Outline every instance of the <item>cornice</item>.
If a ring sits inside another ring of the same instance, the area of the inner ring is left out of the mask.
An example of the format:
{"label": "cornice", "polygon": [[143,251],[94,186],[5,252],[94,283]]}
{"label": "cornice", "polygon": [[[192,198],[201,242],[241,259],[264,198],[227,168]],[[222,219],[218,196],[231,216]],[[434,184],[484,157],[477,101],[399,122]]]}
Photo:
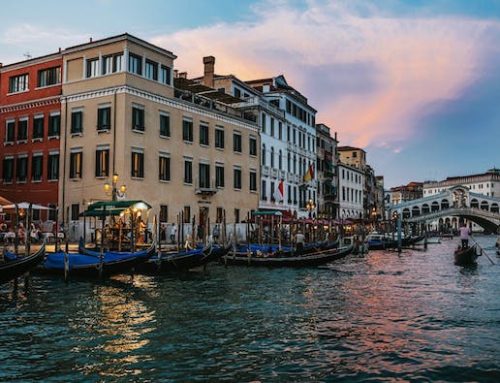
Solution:
{"label": "cornice", "polygon": [[26,101],[27,102],[18,103],[9,105],[1,106],[0,109],[0,113],[7,113],[19,111],[27,109],[32,109],[46,106],[51,105],[58,104],[62,96],[58,96],[54,96],[42,99]]}

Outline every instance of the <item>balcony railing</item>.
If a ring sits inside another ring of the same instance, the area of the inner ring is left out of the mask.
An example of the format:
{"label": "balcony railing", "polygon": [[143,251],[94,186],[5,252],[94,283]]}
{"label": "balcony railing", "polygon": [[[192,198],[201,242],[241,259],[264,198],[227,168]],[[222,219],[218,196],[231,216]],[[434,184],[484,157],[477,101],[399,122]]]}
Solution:
{"label": "balcony railing", "polygon": [[196,181],[195,186],[195,194],[208,195],[212,195],[216,193],[217,192],[217,188],[215,186],[215,179],[208,180],[204,179],[199,179],[199,177]]}

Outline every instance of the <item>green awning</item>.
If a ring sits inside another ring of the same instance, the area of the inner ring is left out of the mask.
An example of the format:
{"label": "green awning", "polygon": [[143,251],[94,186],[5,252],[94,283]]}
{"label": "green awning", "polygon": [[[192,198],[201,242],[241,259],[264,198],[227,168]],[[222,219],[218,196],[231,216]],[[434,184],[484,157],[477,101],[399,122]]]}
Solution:
{"label": "green awning", "polygon": [[96,202],[90,205],[86,211],[80,214],[80,216],[102,217],[119,215],[125,210],[131,208],[136,208],[140,210],[148,210],[152,208],[149,204],[141,200],[120,200],[118,201],[102,201]]}
{"label": "green awning", "polygon": [[252,214],[252,215],[257,216],[282,216],[283,214],[281,211],[277,210],[260,210],[258,211],[254,211]]}

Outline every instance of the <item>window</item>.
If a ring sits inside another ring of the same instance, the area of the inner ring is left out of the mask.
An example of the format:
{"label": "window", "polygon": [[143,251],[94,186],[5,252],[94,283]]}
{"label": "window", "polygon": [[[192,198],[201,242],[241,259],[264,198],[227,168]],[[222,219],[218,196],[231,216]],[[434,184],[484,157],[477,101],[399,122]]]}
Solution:
{"label": "window", "polygon": [[33,155],[32,160],[32,167],[31,171],[32,175],[32,181],[37,182],[42,180],[43,170],[43,155]]}
{"label": "window", "polygon": [[102,177],[109,176],[109,148],[98,148],[96,151],[95,174],[96,177]]}
{"label": "window", "polygon": [[60,177],[58,177],[59,169],[59,154],[57,153],[51,153],[53,154],[49,154],[48,158],[47,169],[47,179],[50,180],[56,180]]}
{"label": "window", "polygon": [[190,223],[190,217],[191,219],[190,210],[190,206],[184,206],[183,213],[184,219],[184,223]]}
{"label": "window", "polygon": [[270,136],[274,137],[275,129],[274,130],[275,126],[275,121],[273,117],[271,117],[270,122]]}
{"label": "window", "polygon": [[240,221],[240,209],[234,209],[235,223],[239,223]]}
{"label": "window", "polygon": [[169,85],[171,84],[171,71],[170,67],[164,66],[162,64],[160,72],[160,82],[164,84]]}
{"label": "window", "polygon": [[103,57],[102,75],[109,74],[123,71],[123,56],[122,52],[117,54],[111,55]]}
{"label": "window", "polygon": [[33,121],[33,139],[43,139],[44,133],[44,118],[45,117],[41,116],[39,117],[35,117]]}
{"label": "window", "polygon": [[292,198],[291,200],[292,195],[291,190],[291,185],[288,185],[287,189],[288,191],[287,196],[288,196],[287,200],[288,204],[291,204],[292,202]]}
{"label": "window", "polygon": [[286,109],[287,113],[291,113],[291,101],[287,100],[286,101]]}
{"label": "window", "polygon": [[203,125],[203,124],[199,126],[200,132],[200,137],[199,137],[201,146],[202,145],[209,145],[209,129],[208,125]]}
{"label": "window", "polygon": [[9,93],[23,92],[24,91],[28,90],[28,78],[29,80],[28,74],[21,74],[23,75],[14,76],[9,78]]}
{"label": "window", "polygon": [[129,69],[129,72],[139,75],[142,75],[142,57],[137,55],[131,54],[130,52],[129,57],[129,61],[128,65]]}
{"label": "window", "polygon": [[157,81],[158,79],[158,63],[155,62],[150,60],[146,60],[145,67],[145,77],[151,80]]}
{"label": "window", "polygon": [[70,155],[70,179],[82,178],[82,159],[83,153],[81,152],[71,152]]}
{"label": "window", "polygon": [[282,151],[280,148],[279,152],[279,156],[278,159],[279,163],[278,166],[279,170],[282,170]]}
{"label": "window", "polygon": [[144,153],[142,152],[136,151],[132,151],[131,156],[131,176],[135,178],[144,178]]}
{"label": "window", "polygon": [[265,144],[262,144],[262,154],[261,152],[262,158],[262,166],[265,166],[266,164],[266,148]]}
{"label": "window", "polygon": [[249,154],[253,156],[256,156],[257,154],[257,141],[255,137],[250,137],[249,140]]}
{"label": "window", "polygon": [[295,146],[296,142],[296,131],[297,130],[293,129],[292,136],[293,136],[293,140],[292,141]]}
{"label": "window", "polygon": [[55,67],[51,68],[38,71],[38,87],[44,87],[52,85],[59,84],[61,81],[61,68],[59,67]]}
{"label": "window", "polygon": [[183,119],[183,140],[189,142],[193,142],[193,122],[190,120]]}
{"label": "window", "polygon": [[234,181],[234,189],[238,189],[239,190],[242,188],[241,169],[237,168],[235,168],[233,173],[234,173],[233,179]]}
{"label": "window", "polygon": [[87,66],[86,68],[87,72],[86,74],[87,78],[95,77],[98,76],[99,72],[99,58],[95,58],[91,59],[88,59],[87,62]]}
{"label": "window", "polygon": [[160,136],[163,137],[170,137],[170,117],[169,115],[164,113],[160,113]]}
{"label": "window", "polygon": [[287,171],[290,172],[291,172],[291,156],[290,152],[288,152],[287,157]]}
{"label": "window", "polygon": [[184,163],[184,183],[188,184],[192,184],[192,160],[185,160]]}
{"label": "window", "polygon": [[15,137],[15,123],[14,121],[10,121],[6,123],[6,133],[5,142],[13,142]]}
{"label": "window", "polygon": [[233,151],[241,153],[242,151],[242,143],[241,134],[236,132],[234,133],[233,134]]}
{"label": "window", "polygon": [[160,154],[159,159],[159,180],[162,181],[170,181],[170,158],[169,156],[164,154]]}
{"label": "window", "polygon": [[270,183],[270,197],[272,202],[275,202],[275,184],[272,180]]}
{"label": "window", "polygon": [[252,169],[249,174],[249,187],[250,191],[257,191],[257,175],[256,171],[252,171]]}
{"label": "window", "polygon": [[282,140],[283,132],[282,122],[280,120],[278,123],[278,137],[281,141]]}
{"label": "window", "polygon": [[262,133],[266,133],[266,117],[265,113],[262,113]]}
{"label": "window", "polygon": [[291,137],[290,130],[290,126],[287,126],[287,142],[290,142]]}
{"label": "window", "polygon": [[111,107],[102,107],[98,109],[97,130],[100,131],[106,131],[111,129]]}
{"label": "window", "polygon": [[81,111],[73,111],[71,117],[71,134],[81,134],[83,131],[83,112]]}
{"label": "window", "polygon": [[5,158],[4,157],[2,166],[3,170],[2,175],[3,173],[3,182],[6,183],[11,183],[13,179],[13,175],[14,159],[12,158]]}
{"label": "window", "polygon": [[137,107],[132,107],[132,130],[144,132],[145,129],[144,124],[144,109]]}
{"label": "window", "polygon": [[274,156],[275,158],[274,153],[274,147],[271,147],[270,158],[270,164],[271,168],[274,168]]}
{"label": "window", "polygon": [[79,219],[79,204],[72,204],[71,207],[71,220],[76,221],[80,220]]}
{"label": "window", "polygon": [[266,181],[264,180],[262,180],[261,185],[261,200],[265,201],[267,200],[266,191]]}
{"label": "window", "polygon": [[20,182],[26,182],[27,178],[27,170],[28,160],[27,156],[22,156],[24,157],[18,157],[17,162],[16,169],[17,181]]}
{"label": "window", "polygon": [[222,165],[216,165],[215,172],[216,170],[216,187],[219,188],[223,188],[225,183],[224,178],[224,166]]}
{"label": "window", "polygon": [[161,222],[168,222],[168,205],[160,205],[160,209],[159,220]]}
{"label": "window", "polygon": [[240,89],[236,88],[234,88],[234,97],[239,98],[241,98],[241,93]]}
{"label": "window", "polygon": [[61,120],[59,114],[54,114],[56,115],[50,115],[49,117],[48,136],[50,137],[59,136],[60,134],[60,124]]}
{"label": "window", "polygon": [[209,164],[204,163],[200,163],[199,166],[199,187],[202,188],[210,188],[210,168]]}
{"label": "window", "polygon": [[28,134],[28,120],[26,119],[22,119],[24,120],[19,120],[18,123],[17,139],[18,141],[27,140]]}
{"label": "window", "polygon": [[224,147],[224,130],[220,128],[216,128],[215,131],[215,147],[223,149]]}

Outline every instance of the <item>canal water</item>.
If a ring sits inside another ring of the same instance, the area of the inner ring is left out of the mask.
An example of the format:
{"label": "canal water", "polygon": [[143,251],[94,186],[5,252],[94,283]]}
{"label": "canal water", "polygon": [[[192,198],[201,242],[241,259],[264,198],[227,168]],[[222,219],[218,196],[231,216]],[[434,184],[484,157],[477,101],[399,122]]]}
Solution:
{"label": "canal water", "polygon": [[[278,382],[445,381],[500,382],[500,265],[494,266],[484,256],[479,259],[477,268],[465,268],[454,266],[452,253],[457,244],[456,239],[429,246],[428,251],[408,250],[399,255],[393,252],[373,251],[367,255],[351,256],[323,267],[304,269],[259,269],[210,265],[207,271],[169,277],[119,276],[104,282],[72,281],[66,285],[60,278],[32,276],[26,285],[21,280],[15,290],[13,283],[0,287],[0,381],[18,382]],[[478,241],[494,255],[494,237],[478,237]],[[500,259],[493,255],[493,260],[500,264]]]}

